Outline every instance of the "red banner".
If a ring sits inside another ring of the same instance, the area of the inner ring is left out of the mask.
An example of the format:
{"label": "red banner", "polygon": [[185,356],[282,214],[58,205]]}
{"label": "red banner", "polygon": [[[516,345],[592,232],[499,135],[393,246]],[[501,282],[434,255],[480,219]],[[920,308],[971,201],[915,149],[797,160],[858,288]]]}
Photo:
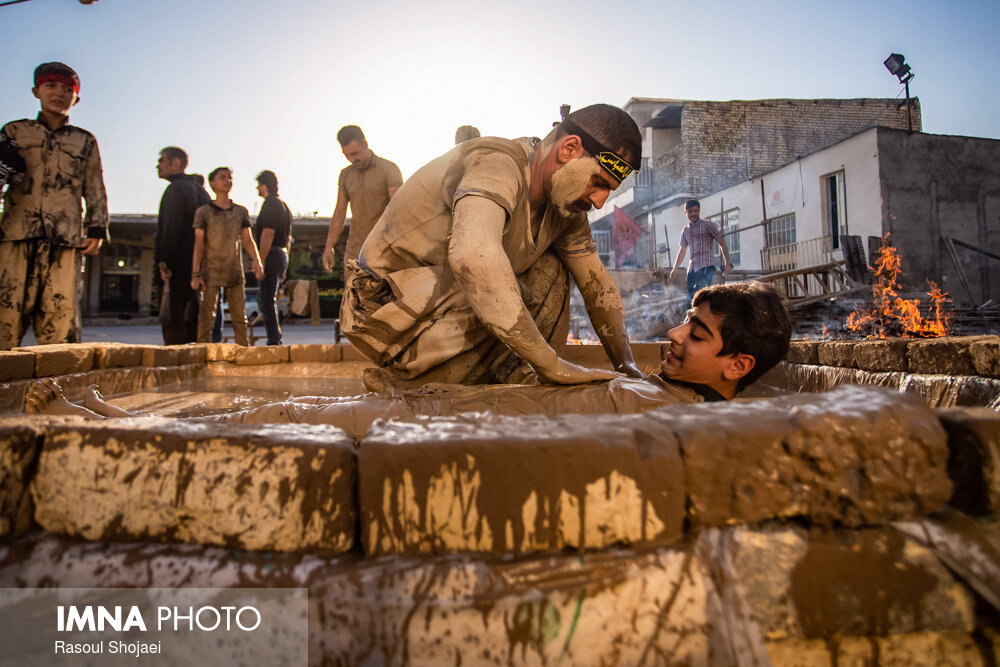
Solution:
{"label": "red banner", "polygon": [[634,247],[639,237],[645,233],[638,225],[616,205],[613,212],[612,239],[615,251],[616,269],[621,267],[629,253]]}

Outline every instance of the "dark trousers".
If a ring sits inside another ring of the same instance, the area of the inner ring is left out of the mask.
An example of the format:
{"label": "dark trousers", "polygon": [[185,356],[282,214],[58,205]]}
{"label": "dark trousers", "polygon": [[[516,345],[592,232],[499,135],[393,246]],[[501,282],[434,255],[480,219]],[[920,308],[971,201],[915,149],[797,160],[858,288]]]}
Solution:
{"label": "dark trousers", "polygon": [[267,336],[267,345],[281,345],[281,334],[275,302],[275,298],[278,286],[287,268],[287,255],[282,248],[271,248],[264,260],[265,277],[259,282],[258,305],[264,323]]}
{"label": "dark trousers", "polygon": [[161,324],[162,332],[165,345],[177,345],[196,342],[199,305],[198,292],[190,288],[190,282],[175,281],[171,279],[170,286],[169,313],[169,321]]}
{"label": "dark trousers", "polygon": [[687,275],[687,288],[689,305],[698,290],[709,285],[713,282],[714,275],[717,269],[714,265],[703,268],[697,271],[689,271]]}

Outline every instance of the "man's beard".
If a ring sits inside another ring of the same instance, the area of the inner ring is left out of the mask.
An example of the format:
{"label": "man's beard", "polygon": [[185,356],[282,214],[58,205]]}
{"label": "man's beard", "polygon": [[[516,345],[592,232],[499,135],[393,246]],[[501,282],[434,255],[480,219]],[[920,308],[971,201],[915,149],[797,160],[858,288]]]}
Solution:
{"label": "man's beard", "polygon": [[591,181],[591,177],[601,169],[594,158],[577,158],[569,162],[552,175],[549,199],[563,217],[569,217],[580,212],[585,212],[591,209],[591,203],[582,199]]}

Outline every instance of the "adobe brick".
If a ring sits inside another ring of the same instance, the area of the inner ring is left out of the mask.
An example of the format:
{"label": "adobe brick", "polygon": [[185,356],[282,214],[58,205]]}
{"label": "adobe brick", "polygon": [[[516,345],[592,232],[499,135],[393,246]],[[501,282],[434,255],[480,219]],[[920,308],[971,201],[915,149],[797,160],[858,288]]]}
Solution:
{"label": "adobe brick", "polygon": [[151,418],[47,425],[37,472],[31,485],[36,521],[48,531],[95,540],[175,541],[250,549],[343,552],[354,544],[356,470],[353,443],[341,430],[329,426],[259,425],[185,422]]}
{"label": "adobe brick", "polygon": [[596,549],[618,544],[645,545],[669,543],[681,538],[684,515],[683,472],[676,441],[670,431],[639,415],[616,416],[564,415],[553,417],[491,417],[464,415],[449,418],[419,419],[414,422],[375,422],[359,447],[360,511],[363,550],[370,555],[469,552],[522,554],[559,551],[565,548]]}
{"label": "adobe brick", "polygon": [[847,385],[822,394],[802,394],[761,401],[742,401],[661,407],[644,414],[667,425],[679,439],[684,460],[689,514],[700,523],[717,526],[782,517],[803,516],[818,524],[864,525],[920,516],[941,507],[953,492],[946,468],[948,453],[945,433],[934,411],[916,397],[872,387]]}

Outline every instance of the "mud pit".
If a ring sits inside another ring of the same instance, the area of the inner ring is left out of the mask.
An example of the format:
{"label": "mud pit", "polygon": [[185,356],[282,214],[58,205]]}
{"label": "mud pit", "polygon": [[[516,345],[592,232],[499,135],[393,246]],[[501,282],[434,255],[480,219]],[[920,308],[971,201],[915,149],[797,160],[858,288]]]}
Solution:
{"label": "mud pit", "polygon": [[[306,586],[311,598],[310,662],[314,664],[851,664],[995,664],[998,656],[1000,423],[994,410],[934,410],[925,399],[873,388],[850,387],[750,403],[665,406],[638,390],[626,400],[578,401],[573,390],[491,388],[474,394],[446,392],[351,401],[363,363],[336,345],[241,350],[226,346],[142,349],[128,357],[150,365],[107,366],[112,351],[72,345],[59,359],[35,357],[34,369],[59,376],[71,397],[96,380],[121,407],[161,416],[91,424],[65,418],[4,418],[0,431],[0,586]],[[169,418],[266,404],[274,417],[268,426]],[[296,425],[332,403],[341,426]],[[769,380],[788,378],[796,365],[815,366],[835,379],[849,377],[841,370],[822,370],[817,346],[812,364],[788,364]],[[659,346],[635,346],[640,364],[650,371],[663,354]],[[26,379],[9,378],[0,400],[12,403]],[[919,364],[894,371],[863,371],[921,375]],[[985,374],[971,377],[988,387],[997,377]],[[453,414],[486,407],[492,414]],[[582,361],[593,349],[571,351]]]}

